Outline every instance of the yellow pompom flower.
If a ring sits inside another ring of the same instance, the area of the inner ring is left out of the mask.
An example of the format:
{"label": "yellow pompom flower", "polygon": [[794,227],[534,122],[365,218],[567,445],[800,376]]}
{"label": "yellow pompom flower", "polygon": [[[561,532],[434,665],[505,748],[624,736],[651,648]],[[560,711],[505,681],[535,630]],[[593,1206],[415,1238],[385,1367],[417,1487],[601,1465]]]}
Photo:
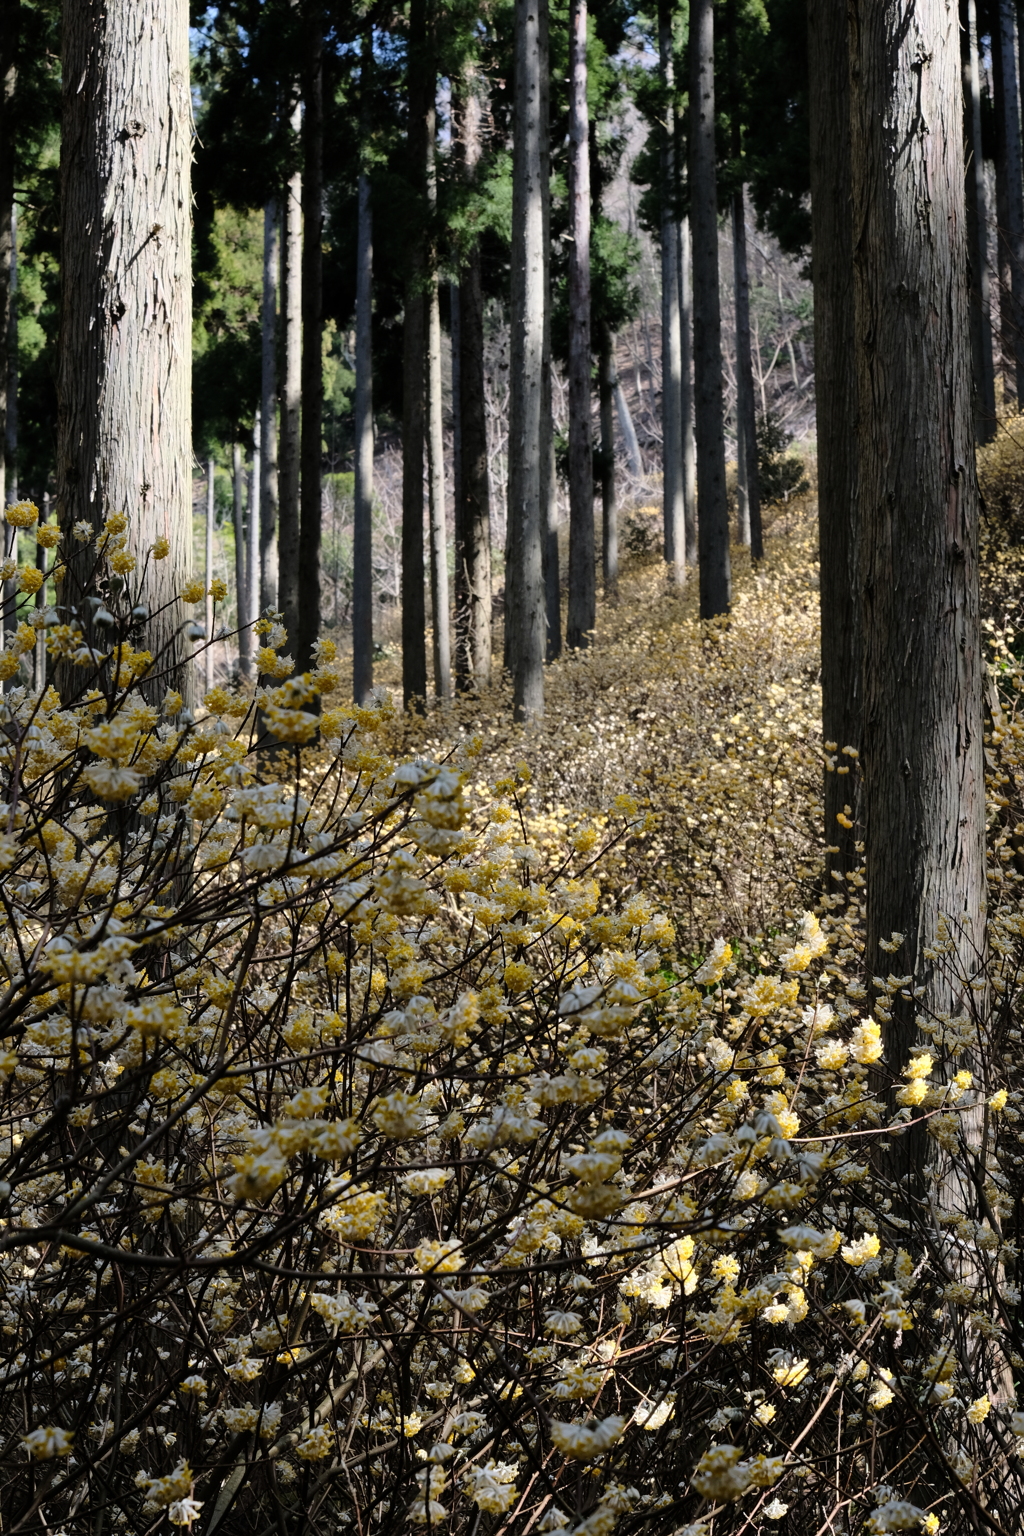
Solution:
{"label": "yellow pompom flower", "polygon": [[19,574],[18,586],[20,591],[29,594],[35,594],[43,584],[45,578],[43,572],[35,566],[27,566],[22,569]]}
{"label": "yellow pompom flower", "polygon": [[167,557],[170,551],[169,541],[165,537],[161,536],[156,539],[153,546],[152,552],[154,560],[161,560]]}
{"label": "yellow pompom flower", "polygon": [[5,520],[11,527],[26,528],[30,527],[38,520],[39,510],[35,503],[29,500],[23,500],[8,506],[5,510]]}
{"label": "yellow pompom flower", "polygon": [[188,604],[195,604],[201,602],[205,596],[205,586],[201,580],[194,578],[185,584],[180,594],[181,600]]}

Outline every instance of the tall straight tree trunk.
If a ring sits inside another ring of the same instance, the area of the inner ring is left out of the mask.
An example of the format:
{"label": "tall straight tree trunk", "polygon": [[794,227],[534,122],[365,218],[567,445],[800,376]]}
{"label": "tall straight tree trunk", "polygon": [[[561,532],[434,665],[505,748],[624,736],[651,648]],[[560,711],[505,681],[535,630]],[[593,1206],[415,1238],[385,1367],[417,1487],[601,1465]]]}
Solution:
{"label": "tall straight tree trunk", "polygon": [[670,0],[659,0],[659,72],[666,103],[667,124],[661,134],[660,167],[661,196],[660,229],[662,304],[662,419],[663,457],[663,525],[664,557],[670,582],[683,582],[686,562],[683,488],[682,443],[682,379],[679,289],[678,226],[675,209],[677,190],[672,11]]}
{"label": "tall straight tree trunk", "polygon": [[623,441],[625,456],[632,474],[638,478],[642,477],[644,470],[643,460],[635,427],[626,397],[620,381],[614,359],[615,336],[612,336],[612,364],[614,371],[614,401],[619,428]]}
{"label": "tall straight tree trunk", "polygon": [[596,594],[591,380],[590,251],[591,215],[590,159],[587,89],[587,0],[572,0],[570,19],[570,100],[568,184],[570,237],[568,286],[569,316],[568,408],[569,412],[569,573],[566,642],[570,650],[589,646],[596,622]]}
{"label": "tall straight tree trunk", "polygon": [[978,42],[976,0],[965,0],[966,25],[962,27],[962,57],[966,137],[967,141],[966,194],[971,281],[971,331],[975,386],[975,433],[978,443],[990,442],[995,433],[996,413],[990,306],[987,203],[981,119],[981,77]]}
{"label": "tall straight tree trunk", "polygon": [[725,473],[723,380],[719,289],[714,86],[714,17],[712,0],[693,0],[690,15],[691,82],[690,99],[690,178],[693,255],[695,418],[701,618],[708,619],[727,613],[732,602],[728,514]]}
{"label": "tall straight tree trunk", "polygon": [[249,496],[247,526],[247,548],[246,563],[247,605],[250,622],[255,622],[260,612],[260,546],[261,510],[262,412],[258,405],[255,415],[253,430],[253,453],[249,478]]}
{"label": "tall straight tree trunk", "polygon": [[251,638],[246,561],[246,532],[243,511],[243,495],[244,475],[240,443],[236,441],[232,444],[233,522],[235,549],[236,620],[238,632],[239,672],[240,678],[247,679],[251,671]]}
{"label": "tall straight tree trunk", "polygon": [[[423,514],[426,423],[427,279],[426,228],[421,222],[411,238],[407,259],[403,333],[403,400],[402,630],[403,694],[405,707],[423,708],[427,689]],[[427,143],[434,133],[434,101],[426,79],[427,37],[425,0],[410,0],[408,37],[409,111],[407,142],[408,172],[421,221],[425,218]]]}
{"label": "tall straight tree trunk", "polygon": [[[7,462],[7,429],[9,412],[16,410],[16,397],[9,387],[12,361],[11,334],[15,311],[12,290],[16,267],[15,161],[14,115],[20,24],[20,0],[9,0],[0,14],[0,508],[16,498],[16,476],[12,463]],[[5,525],[5,533],[9,542],[10,534]],[[5,546],[3,554],[11,552]]]}
{"label": "tall straight tree trunk", "polygon": [[146,626],[144,646],[163,659],[160,693],[169,682],[190,698],[192,667],[180,638],[183,614],[176,598],[192,567],[191,419],[191,231],[189,170],[191,151],[188,8],[184,0],[137,0],[136,5],[67,6],[62,35],[61,232],[61,312],[57,450],[58,506],[71,566],[61,592],[62,602],[79,604],[92,555],[74,556],[71,526],[82,519],[97,529],[115,511],[129,516],[128,542],[141,570],[155,538],[167,538],[170,556],[148,565],[146,600],[154,616]]}
{"label": "tall straight tree trunk", "polygon": [[545,658],[551,664],[562,653],[561,578],[559,542],[558,487],[553,421],[553,372],[550,301],[551,285],[550,168],[550,84],[548,64],[549,12],[546,8],[544,15],[543,42],[544,63],[540,81],[540,175],[542,210],[542,258],[543,330],[542,401],[540,431],[541,497],[541,522],[547,533],[543,540],[542,561],[545,596]]}
{"label": "tall straight tree trunk", "polygon": [[305,23],[302,214],[303,218],[302,268],[301,455],[300,531],[298,566],[300,600],[298,612],[296,662],[299,673],[313,669],[314,647],[320,632],[320,558],[322,531],[323,305],[323,162],[324,138],[323,85],[323,18],[314,4]]}
{"label": "tall straight tree trunk", "polygon": [[998,0],[999,44],[998,56],[1001,90],[997,101],[1000,111],[1000,135],[1003,153],[1006,204],[1005,225],[999,233],[1005,246],[1010,285],[1006,332],[1004,339],[1004,367],[1012,370],[1014,395],[1018,405],[1024,401],[1024,186],[1022,160],[1020,108],[1018,85],[1017,14],[1015,0]]}
{"label": "tall straight tree trunk", "polygon": [[[490,682],[492,641],[492,587],[490,529],[490,506],[484,377],[484,311],[480,247],[474,243],[462,268],[458,292],[458,387],[459,453],[456,500],[456,671],[459,688],[486,686]],[[479,76],[475,70],[466,70],[461,117],[462,152],[467,183],[476,181],[482,151],[480,134],[482,110]]]}
{"label": "tall straight tree trunk", "polygon": [[[824,778],[824,821],[830,868],[845,874],[860,862],[854,846],[860,837],[860,781],[857,763],[842,748],[860,749],[862,736],[862,640],[858,564],[859,560],[857,436],[858,422],[855,339],[849,49],[846,13],[830,0],[808,0],[810,142],[816,415],[817,420],[821,643],[822,727],[828,765]],[[840,814],[856,825],[846,829],[837,818]]]}
{"label": "tall straight tree trunk", "polygon": [[259,607],[261,611],[276,608],[278,580],[277,559],[278,462],[277,403],[277,295],[280,258],[280,224],[278,199],[270,199],[264,210],[263,276],[261,316],[261,424],[259,574],[260,586]]}
{"label": "tall straight tree trunk", "polygon": [[[282,323],[284,379],[281,394],[279,472],[278,546],[278,603],[292,647],[297,646],[299,593],[298,578],[300,512],[300,430],[302,394],[302,172],[297,168],[288,178],[284,191],[282,274]],[[290,122],[292,152],[297,153],[302,124],[301,102],[294,109]]]}
{"label": "tall straight tree trunk", "polygon": [[752,363],[744,189],[740,185],[733,194],[731,201],[733,244],[736,340],[737,415],[738,439],[742,445],[745,493],[743,543],[749,544],[753,561],[763,559],[763,543],[757,449],[755,400]]}
{"label": "tall straight tree trunk", "polygon": [[205,514],[204,562],[206,595],[205,606],[206,647],[203,654],[205,691],[209,692],[213,685],[213,649],[215,616],[214,603],[210,590],[213,577],[213,542],[215,511],[215,462],[212,456],[207,459]]}
{"label": "tall straight tree trunk", "polygon": [[[372,213],[370,179],[365,169],[361,169],[358,181],[357,266],[356,277],[356,356],[354,478],[353,581],[352,623],[353,641],[353,695],[357,703],[365,703],[373,687],[373,577],[372,552],[373,439],[372,380]],[[370,73],[372,66],[372,36],[368,28],[363,39],[360,82],[362,127],[365,135],[369,127]]]}
{"label": "tall straight tree trunk", "polygon": [[[431,117],[431,126],[426,138],[426,180],[428,207],[431,225],[428,246],[429,272],[427,302],[427,442],[433,668],[435,693],[438,700],[452,695],[449,594],[447,554],[442,383],[441,334],[436,236],[437,192],[436,155],[436,110]],[[432,96],[437,93],[434,61],[436,44],[432,26],[430,40],[431,66],[428,83]]]}
{"label": "tall straight tree trunk", "polygon": [[511,269],[509,520],[513,527],[514,606],[507,610],[506,622],[514,626],[513,669],[514,711],[518,720],[541,716],[544,706],[545,622],[542,501],[546,439],[542,429],[546,337],[545,244],[547,188],[543,173],[548,126],[545,105],[548,62],[548,12],[546,0],[516,0],[514,15],[513,198]]}
{"label": "tall straight tree trunk", "polygon": [[614,335],[605,323],[600,332],[599,372],[601,438],[600,443],[600,471],[602,510],[602,572],[605,601],[618,602],[619,557],[618,548],[618,515],[616,493],[614,426],[616,393],[619,389],[615,359]]}
{"label": "tall straight tree trunk", "polygon": [[698,556],[696,453],[694,422],[692,266],[692,243],[689,217],[680,221],[678,235],[679,244],[681,365],[681,410],[683,497],[683,510],[687,564],[696,564]]}
{"label": "tall straight tree trunk", "polygon": [[[921,998],[894,997],[891,1021],[885,1027],[885,1063],[898,1073],[918,1037],[917,1013],[956,1011],[964,1001],[952,975],[960,965],[973,974],[982,955],[985,890],[982,680],[977,560],[978,500],[973,448],[958,9],[942,0],[919,0],[909,16],[903,0],[851,0],[853,221],[858,383],[860,404],[858,501],[861,508],[865,697],[863,751],[865,777],[868,973],[892,964],[878,947],[895,930],[904,935],[895,964],[925,988]],[[888,1168],[919,1193],[927,1138],[922,1123],[889,1145]],[[954,953],[932,962],[924,951],[945,916]]]}

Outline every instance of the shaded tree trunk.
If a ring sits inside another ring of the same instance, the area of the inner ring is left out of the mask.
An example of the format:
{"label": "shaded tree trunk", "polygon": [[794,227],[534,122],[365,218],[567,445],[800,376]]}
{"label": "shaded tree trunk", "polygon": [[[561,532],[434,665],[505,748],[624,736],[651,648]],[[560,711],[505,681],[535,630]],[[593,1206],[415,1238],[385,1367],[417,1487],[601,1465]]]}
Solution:
{"label": "shaded tree trunk", "polygon": [[679,225],[679,261],[681,364],[681,391],[683,510],[687,564],[695,565],[698,557],[696,454],[694,423],[692,268],[692,244],[689,218],[684,218]]}
{"label": "shaded tree trunk", "polygon": [[[358,178],[358,200],[355,361],[356,365],[354,450],[353,600],[352,607],[353,654],[353,695],[357,703],[365,702],[373,687],[373,589],[372,540],[373,454],[372,368],[372,267],[373,263],[371,191],[369,176],[364,168]],[[367,29],[362,45],[361,110],[364,137],[368,127],[372,57],[372,35]]]}
{"label": "shaded tree trunk", "polygon": [[277,294],[280,257],[280,225],[278,200],[271,198],[264,210],[263,279],[261,317],[261,458],[260,462],[259,607],[261,611],[276,608],[278,580],[277,517],[278,500],[277,367]]}
{"label": "shaded tree trunk", "polygon": [[570,650],[589,646],[596,622],[596,599],[591,381],[590,250],[591,203],[589,130],[587,96],[587,0],[572,0],[570,20],[570,103],[568,184],[570,237],[568,286],[569,318],[568,400],[569,416],[569,570],[566,642]]}
{"label": "shaded tree trunk", "polygon": [[981,119],[981,74],[979,57],[976,0],[965,0],[962,5],[961,36],[966,148],[966,198],[970,269],[971,333],[975,388],[975,434],[978,442],[985,443],[993,438],[996,426],[995,390],[990,307],[987,204]]}
{"label": "shaded tree trunk", "polygon": [[728,613],[731,601],[731,579],[724,443],[724,413],[718,259],[718,235],[715,143],[714,20],[712,0],[693,0],[690,15],[691,82],[690,99],[690,177],[693,256],[695,423],[701,618],[707,619]]}
{"label": "shaded tree trunk", "polygon": [[[424,478],[426,438],[426,362],[427,340],[426,288],[427,266],[425,225],[419,224],[410,243],[405,288],[403,339],[403,409],[402,628],[403,694],[405,707],[424,708],[427,690],[425,589],[424,584]],[[427,48],[425,0],[412,0],[409,13],[409,123],[407,139],[409,178],[418,206],[420,220],[425,215],[427,143],[434,133],[434,102],[425,77]]]}
{"label": "shaded tree trunk", "polygon": [[513,604],[506,607],[506,623],[514,628],[512,666],[515,716],[520,720],[542,715],[544,706],[545,609],[542,511],[547,440],[541,426],[545,391],[547,186],[543,174],[548,126],[545,108],[548,64],[548,13],[546,0],[516,0],[514,15],[513,198],[511,269],[509,521],[512,528]]}
{"label": "shaded tree trunk", "polygon": [[659,0],[659,69],[669,123],[661,134],[660,162],[661,199],[660,224],[662,305],[662,413],[663,463],[663,526],[664,556],[670,582],[683,582],[686,562],[682,454],[682,380],[678,243],[675,111],[673,100],[675,87],[672,42],[672,7],[668,0]]}
{"label": "shaded tree trunk", "polygon": [[618,550],[618,513],[616,495],[614,426],[615,393],[619,390],[614,348],[614,338],[608,326],[602,325],[600,339],[599,372],[601,440],[600,445],[600,471],[602,510],[602,570],[605,601],[618,602],[619,557]]}
{"label": "shaded tree trunk", "polygon": [[159,659],[159,694],[170,684],[191,697],[191,667],[181,637],[182,612],[176,598],[192,567],[191,403],[191,235],[189,169],[191,152],[188,10],[185,0],[139,0],[135,5],[69,6],[65,12],[62,42],[61,225],[61,315],[58,390],[58,506],[71,564],[60,597],[78,605],[93,557],[87,552],[75,557],[71,526],[81,519],[98,529],[112,512],[128,514],[128,542],[141,570],[155,538],[167,538],[170,556],[148,565],[146,599],[154,616],[145,627],[144,644]]}
{"label": "shaded tree trunk", "polygon": [[[845,874],[861,862],[854,846],[860,837],[860,781],[858,763],[841,749],[860,749],[862,734],[862,641],[858,565],[857,428],[858,424],[853,271],[852,167],[850,157],[850,91],[848,30],[845,12],[830,0],[808,0],[810,145],[813,240],[815,395],[817,421],[820,576],[822,725],[827,765],[824,780],[824,819],[829,868]],[[846,829],[837,818],[841,814],[855,825]]]}
{"label": "shaded tree trunk", "polygon": [[[920,999],[893,998],[892,1020],[885,1026],[886,1064],[898,1072],[918,1037],[917,1013],[955,1011],[963,1001],[952,974],[959,966],[974,974],[982,953],[985,888],[981,662],[977,554],[978,499],[974,465],[957,9],[940,0],[919,0],[910,16],[901,0],[851,0],[853,215],[859,421],[859,482],[865,690],[863,748],[867,852],[867,971],[894,964],[878,948],[895,929],[904,935],[895,965],[925,988]],[[887,1151],[890,1170],[920,1191],[927,1134],[920,1123]],[[954,953],[935,963],[923,953],[945,916]]]}
{"label": "shaded tree trunk", "polygon": [[303,222],[302,263],[301,450],[300,533],[298,559],[299,594],[296,662],[299,673],[311,670],[315,664],[314,645],[319,636],[321,616],[320,554],[322,533],[323,303],[323,160],[324,138],[323,93],[323,17],[314,5],[306,21],[304,77],[302,218]]}
{"label": "shaded tree trunk", "polygon": [[[302,364],[302,172],[297,168],[286,181],[284,192],[282,277],[282,321],[284,378],[281,394],[279,466],[278,546],[278,603],[292,647],[298,646],[298,574],[300,515],[300,441]],[[293,150],[296,154],[302,123],[301,102],[293,111],[290,124]]]}
{"label": "shaded tree trunk", "polygon": [[[16,267],[16,216],[14,202],[15,176],[15,149],[14,116],[20,22],[20,0],[9,0],[0,16],[0,508],[16,498],[16,474],[7,454],[8,416],[16,409],[16,395],[10,390],[12,323],[16,320],[12,290]],[[13,531],[5,527],[5,557],[10,551],[9,546]],[[4,591],[5,605],[9,595]]]}
{"label": "shaded tree trunk", "polygon": [[[459,687],[483,687],[490,681],[492,638],[492,591],[489,487],[484,379],[484,311],[480,249],[474,244],[462,269],[458,293],[458,472],[456,478],[456,673]],[[481,118],[480,84],[475,71],[466,71],[460,126],[466,179],[472,184],[477,175],[481,154],[480,130]]]}

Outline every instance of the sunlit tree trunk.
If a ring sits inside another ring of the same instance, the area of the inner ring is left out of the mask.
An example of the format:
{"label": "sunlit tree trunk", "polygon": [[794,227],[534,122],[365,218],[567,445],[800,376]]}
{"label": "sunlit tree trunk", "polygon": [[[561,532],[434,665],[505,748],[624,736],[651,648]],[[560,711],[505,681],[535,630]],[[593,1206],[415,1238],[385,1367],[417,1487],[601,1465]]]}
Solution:
{"label": "sunlit tree trunk", "polygon": [[[364,168],[358,178],[358,199],[355,362],[356,366],[354,448],[353,602],[352,607],[353,656],[353,696],[357,702],[365,702],[373,686],[373,583],[372,546],[373,444],[372,375],[372,213],[370,179]],[[361,113],[364,131],[368,128],[372,35],[367,29],[362,46]]]}
{"label": "sunlit tree trunk", "polygon": [[[858,422],[853,270],[852,170],[850,159],[850,91],[848,30],[845,12],[830,0],[811,0],[808,6],[810,150],[813,232],[812,253],[814,296],[815,393],[817,429],[820,579],[822,723],[827,765],[824,781],[825,839],[830,869],[846,874],[860,862],[854,846],[864,831],[859,825],[860,783],[857,761],[841,749],[860,749],[862,734],[862,645],[858,566],[857,430]],[[854,824],[845,828],[838,816]]]}
{"label": "sunlit tree trunk", "polygon": [[618,383],[614,349],[614,337],[606,324],[601,327],[599,358],[600,422],[601,429],[600,452],[600,473],[602,508],[602,572],[605,601],[618,602],[619,555],[618,550],[618,515],[616,491],[614,427],[615,399]]}
{"label": "sunlit tree trunk", "polygon": [[[921,998],[894,997],[891,1021],[885,1027],[886,1064],[898,1074],[918,1036],[917,1013],[956,1012],[964,996],[950,976],[955,967],[974,973],[982,954],[985,893],[982,686],[977,557],[978,499],[974,464],[958,14],[945,0],[919,0],[910,12],[903,0],[851,0],[852,168],[857,360],[860,410],[858,499],[862,520],[860,548],[865,680],[863,755],[865,777],[868,974],[895,967],[924,986]],[[926,1132],[921,1124],[893,1143],[888,1155],[893,1172],[919,1186]],[[953,952],[936,964],[924,952],[946,917]],[[878,948],[895,930],[904,936],[894,961]]]}
{"label": "sunlit tree trunk", "polygon": [[[402,444],[403,462],[402,575],[401,579],[403,695],[406,707],[424,707],[427,689],[423,514],[426,435],[426,359],[427,341],[425,228],[419,225],[412,234],[407,258],[403,332],[403,415]],[[425,0],[412,0],[409,13],[409,114],[407,138],[408,175],[419,204],[417,216],[425,214],[427,142],[434,134],[434,99],[425,76],[427,49]]]}
{"label": "sunlit tree trunk", "polygon": [[253,429],[253,453],[249,476],[249,498],[246,530],[247,536],[246,571],[247,597],[247,609],[250,623],[254,622],[260,614],[260,543],[261,509],[262,411],[257,406]]}
{"label": "sunlit tree trunk", "polygon": [[696,454],[694,423],[692,265],[692,243],[689,217],[680,221],[678,229],[679,259],[681,385],[680,390],[683,513],[686,557],[687,564],[695,565],[698,557]]}
{"label": "sunlit tree trunk", "polygon": [[264,209],[263,277],[261,319],[261,457],[260,462],[259,609],[277,608],[277,555],[278,460],[277,405],[277,305],[280,256],[280,225],[278,200],[273,198]]}
{"label": "sunlit tree trunk", "polygon": [[[278,541],[278,601],[292,649],[298,644],[298,591],[301,389],[302,377],[302,172],[296,168],[285,183],[283,202],[282,313],[282,338],[283,376],[280,417]],[[297,154],[302,122],[302,106],[297,104],[290,120],[292,152]]]}
{"label": "sunlit tree trunk", "polygon": [[215,512],[215,462],[212,456],[207,459],[206,470],[205,525],[204,529],[205,610],[206,647],[203,654],[205,691],[209,692],[213,685],[213,650],[215,611],[210,589],[213,578],[213,543]]}
{"label": "sunlit tree trunk", "polygon": [[683,490],[682,440],[682,380],[678,241],[675,109],[672,100],[675,90],[671,0],[659,0],[658,21],[660,78],[666,101],[667,124],[661,132],[660,165],[660,230],[662,302],[662,413],[663,465],[663,527],[664,555],[669,581],[680,582],[685,578],[685,532]]}
{"label": "sunlit tree trunk", "polygon": [[249,677],[251,670],[251,638],[246,561],[246,532],[243,511],[243,495],[244,475],[240,445],[237,441],[232,444],[233,521],[235,552],[236,619],[238,631],[239,675],[244,679]]}
{"label": "sunlit tree trunk", "polygon": [[749,279],[747,258],[744,191],[741,186],[733,193],[731,210],[733,240],[736,343],[737,411],[738,439],[743,462],[744,503],[740,542],[750,545],[752,559],[758,562],[763,556],[763,546],[756,430],[756,416],[752,362],[749,299]]}
{"label": "sunlit tree trunk", "polygon": [[[456,482],[456,671],[459,687],[486,686],[491,674],[492,623],[490,509],[484,378],[484,311],[480,249],[474,244],[460,273],[457,308],[458,402],[459,449]],[[476,71],[466,71],[462,101],[461,138],[465,176],[471,184],[476,179],[481,155],[481,86]],[[457,341],[453,324],[453,348]]]}
{"label": "sunlit tree trunk", "polygon": [[[426,136],[426,179],[428,207],[431,223],[428,250],[429,271],[427,301],[427,442],[433,670],[435,693],[438,700],[452,695],[449,593],[447,553],[440,310],[436,239],[437,185],[435,131]],[[437,91],[432,66],[429,89]]]}
{"label": "sunlit tree trunk", "polygon": [[569,438],[569,561],[566,642],[570,650],[590,645],[596,621],[596,588],[594,518],[594,474],[592,440],[590,276],[590,232],[591,214],[590,155],[587,92],[587,0],[572,0],[570,23],[570,99],[568,188],[569,204],[569,349],[568,372]]}
{"label": "sunlit tree trunk", "polygon": [[724,412],[719,285],[715,129],[714,54],[714,20],[712,0],[693,0],[690,13],[691,83],[690,96],[690,185],[693,246],[695,409],[700,595],[700,615],[706,619],[728,613],[732,597],[724,445]]}
{"label": "sunlit tree trunk", "polygon": [[509,518],[513,527],[514,603],[506,608],[506,622],[515,628],[512,662],[515,715],[520,719],[542,715],[544,704],[545,604],[544,596],[542,496],[545,437],[541,427],[544,395],[546,308],[545,204],[548,191],[542,173],[548,124],[544,106],[546,95],[548,14],[546,0],[516,0],[514,16],[513,194],[511,273],[510,455]]}
{"label": "sunlit tree trunk", "polygon": [[299,672],[309,671],[315,664],[314,649],[320,629],[322,509],[323,327],[323,173],[324,129],[323,102],[323,18],[313,5],[305,23],[302,214],[303,218],[302,268],[301,453],[300,528],[298,560],[299,595],[296,659]]}
{"label": "sunlit tree trunk", "polygon": [[[141,570],[156,537],[167,539],[169,557],[149,563],[146,598],[153,615],[146,628],[145,647],[163,658],[161,690],[169,679],[189,694],[191,673],[180,638],[184,615],[174,598],[191,570],[191,230],[189,173],[192,121],[189,87],[188,8],[184,0],[113,0],[105,7],[69,4],[65,9],[62,44],[61,225],[61,310],[57,460],[59,512],[69,553],[77,547],[69,531],[78,520],[99,528],[110,513],[123,512],[129,518],[129,544]],[[60,591],[62,603],[77,603],[90,554],[72,555],[72,568]]]}

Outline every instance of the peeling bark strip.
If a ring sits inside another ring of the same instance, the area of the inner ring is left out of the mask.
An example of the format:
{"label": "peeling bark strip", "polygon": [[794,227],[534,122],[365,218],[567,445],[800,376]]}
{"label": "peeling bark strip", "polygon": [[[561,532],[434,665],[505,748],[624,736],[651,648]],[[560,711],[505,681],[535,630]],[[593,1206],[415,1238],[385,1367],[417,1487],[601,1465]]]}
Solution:
{"label": "peeling bark strip", "polygon": [[[863,747],[867,830],[867,969],[913,973],[927,986],[922,1005],[934,1010],[957,1006],[957,991],[921,955],[946,914],[962,965],[973,971],[983,942],[984,897],[982,711],[977,552],[978,497],[973,454],[958,12],[947,0],[852,0],[850,41],[853,118],[853,226],[859,407],[859,487],[865,683]],[[915,1016],[921,1005],[898,998],[886,1043],[886,1061],[898,1072],[917,1036]],[[895,929],[907,936],[894,962],[877,947]],[[910,1134],[894,1145],[911,1170],[917,1153]]]}
{"label": "peeling bark strip", "polygon": [[[154,611],[174,598],[191,568],[190,390],[191,386],[191,248],[189,166],[192,127],[189,90],[188,9],[185,0],[69,0],[64,9],[62,60],[61,245],[62,304],[58,390],[58,506],[70,553],[70,525],[82,519],[98,528],[112,512],[128,513],[130,544],[142,569],[148,549],[159,535],[171,545],[168,559],[148,565],[147,600]],[[175,605],[150,622],[144,644],[155,653],[171,642],[183,614]],[[64,590],[64,601],[74,601],[73,581]]]}

